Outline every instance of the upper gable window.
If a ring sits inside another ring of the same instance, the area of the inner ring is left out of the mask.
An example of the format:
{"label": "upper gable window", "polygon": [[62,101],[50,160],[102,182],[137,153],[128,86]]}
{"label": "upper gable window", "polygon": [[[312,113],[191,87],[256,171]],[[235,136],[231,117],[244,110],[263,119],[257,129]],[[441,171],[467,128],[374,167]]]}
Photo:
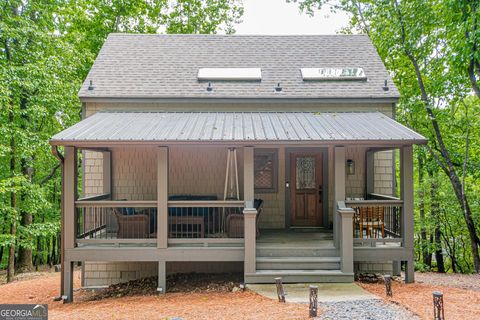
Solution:
{"label": "upper gable window", "polygon": [[261,81],[261,68],[200,68],[198,72],[198,80],[200,81],[204,80],[209,81],[217,80],[226,81]]}
{"label": "upper gable window", "polygon": [[335,80],[367,80],[367,78],[363,69],[364,68],[301,68],[301,72],[303,80],[318,80],[322,81]]}

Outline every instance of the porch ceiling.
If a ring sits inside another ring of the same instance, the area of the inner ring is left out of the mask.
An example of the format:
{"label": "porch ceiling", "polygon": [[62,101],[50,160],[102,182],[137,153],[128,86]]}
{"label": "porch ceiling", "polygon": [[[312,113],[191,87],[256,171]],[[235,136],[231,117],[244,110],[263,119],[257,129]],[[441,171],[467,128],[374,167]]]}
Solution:
{"label": "porch ceiling", "polygon": [[242,143],[248,142],[259,143],[313,143],[344,142],[363,143],[377,142],[393,144],[419,144],[427,142],[424,137],[381,113],[377,112],[343,113],[321,113],[299,112],[282,113],[278,112],[246,112],[242,113],[224,112],[100,112],[55,135],[50,141],[51,145],[116,144],[149,144],[161,142],[173,143],[177,142],[192,143]]}

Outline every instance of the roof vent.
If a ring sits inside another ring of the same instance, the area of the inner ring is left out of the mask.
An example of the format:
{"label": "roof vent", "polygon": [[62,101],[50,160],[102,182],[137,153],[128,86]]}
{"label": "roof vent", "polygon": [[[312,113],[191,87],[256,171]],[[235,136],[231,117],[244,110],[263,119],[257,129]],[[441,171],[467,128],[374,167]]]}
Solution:
{"label": "roof vent", "polygon": [[215,80],[226,81],[261,81],[261,68],[200,68],[197,77],[199,81],[211,81]]}
{"label": "roof vent", "polygon": [[282,90],[282,88],[280,84],[281,83],[277,83],[277,86],[273,89],[275,89],[275,92],[281,92]]}
{"label": "roof vent", "polygon": [[89,83],[88,90],[90,91],[94,90],[95,87],[93,86],[93,82],[91,79]]}
{"label": "roof vent", "polygon": [[208,82],[208,85],[206,89],[208,92],[211,92],[213,89],[211,82]]}
{"label": "roof vent", "polygon": [[304,81],[311,80],[321,81],[344,80],[368,80],[364,72],[363,68],[353,67],[355,68],[301,68],[302,77]]}
{"label": "roof vent", "polygon": [[384,82],[384,86],[382,87],[384,91],[389,91],[388,82],[386,79]]}

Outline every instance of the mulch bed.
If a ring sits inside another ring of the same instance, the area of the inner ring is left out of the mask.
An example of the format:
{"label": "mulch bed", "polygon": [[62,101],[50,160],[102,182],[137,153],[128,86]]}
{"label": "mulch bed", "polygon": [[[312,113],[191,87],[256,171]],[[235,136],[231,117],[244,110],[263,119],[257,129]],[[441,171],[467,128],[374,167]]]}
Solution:
{"label": "mulch bed", "polygon": [[[444,304],[445,318],[450,319],[475,320],[480,319],[480,292],[472,289],[462,289],[463,281],[457,282],[450,282],[450,275],[432,274],[428,276],[429,282],[437,284],[421,283],[406,284],[396,281],[392,281],[392,285],[393,297],[386,296],[384,283],[358,283],[365,289],[381,297],[388,302],[401,305],[418,315],[423,319],[433,319],[433,301],[432,292],[437,291],[441,291],[444,296]],[[476,288],[480,286],[480,282],[477,277],[470,277],[471,282],[470,287]],[[459,278],[469,277],[468,275]],[[422,278],[421,276],[416,278]]]}
{"label": "mulch bed", "polygon": [[[243,278],[242,273],[218,274],[206,274],[188,273],[186,274],[176,274],[167,277],[167,293],[208,293],[212,292],[221,293],[240,291],[240,284]],[[94,301],[108,298],[112,298],[136,296],[157,295],[157,277],[149,277],[141,279],[135,280],[124,283],[112,285],[107,288],[94,290],[84,289],[80,296],[81,301]]]}
{"label": "mulch bed", "polygon": [[[142,285],[136,286],[132,283],[129,289],[136,290],[138,295],[117,297],[113,294],[114,288],[106,290],[111,293],[111,298],[89,301],[80,299],[87,294],[96,294],[80,289],[80,271],[75,271],[74,276],[74,303],[66,304],[59,302],[53,302],[53,297],[57,296],[60,282],[60,273],[44,273],[40,276],[31,274],[29,278],[25,276],[22,280],[0,286],[0,303],[45,303],[49,305],[49,319],[88,319],[92,320],[101,319],[171,319],[180,318],[184,320],[193,319],[248,319],[254,320],[277,319],[308,319],[308,306],[294,303],[280,303],[275,300],[269,299],[250,291],[242,291],[232,292],[239,283],[237,276],[232,275],[228,281],[216,282],[215,278],[228,279],[225,275],[192,275],[185,277],[169,277],[171,289],[180,291],[183,286],[188,287],[188,292],[174,292],[161,295],[152,293],[156,291],[156,279],[150,280],[144,280]],[[143,290],[149,293],[140,295]],[[209,286],[208,281],[214,281]]]}

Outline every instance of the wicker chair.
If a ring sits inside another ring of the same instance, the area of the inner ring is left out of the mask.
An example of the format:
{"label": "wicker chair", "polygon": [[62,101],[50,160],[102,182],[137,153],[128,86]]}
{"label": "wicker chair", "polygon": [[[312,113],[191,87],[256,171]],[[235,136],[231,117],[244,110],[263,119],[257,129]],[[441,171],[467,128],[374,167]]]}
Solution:
{"label": "wicker chair", "polygon": [[[227,234],[229,238],[244,238],[244,217],[242,213],[235,213],[233,214],[229,214],[226,219],[227,227]],[[254,199],[254,206],[257,211],[256,220],[256,235],[259,236],[258,220],[260,215],[263,210],[263,200],[259,199]]]}
{"label": "wicker chair", "polygon": [[115,208],[114,211],[117,221],[118,226],[117,235],[117,239],[145,238],[150,238],[150,221],[149,216],[145,214],[127,215],[122,213]]}

